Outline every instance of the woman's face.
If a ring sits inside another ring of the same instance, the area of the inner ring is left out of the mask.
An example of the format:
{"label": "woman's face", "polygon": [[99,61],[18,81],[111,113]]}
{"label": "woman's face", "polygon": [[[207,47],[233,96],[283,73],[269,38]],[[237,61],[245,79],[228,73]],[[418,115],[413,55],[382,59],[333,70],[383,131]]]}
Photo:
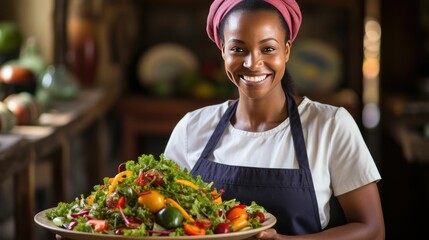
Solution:
{"label": "woman's face", "polygon": [[223,32],[224,36],[224,41],[222,51],[222,56],[224,60],[226,72],[229,78],[238,88],[241,96],[243,94],[252,99],[259,99],[273,92],[273,89],[281,90],[281,80],[285,72],[286,62],[288,61],[290,52],[290,43],[285,41],[285,34],[286,34],[278,15],[274,12],[268,10],[252,11],[244,11],[240,10],[230,14],[225,23]]}

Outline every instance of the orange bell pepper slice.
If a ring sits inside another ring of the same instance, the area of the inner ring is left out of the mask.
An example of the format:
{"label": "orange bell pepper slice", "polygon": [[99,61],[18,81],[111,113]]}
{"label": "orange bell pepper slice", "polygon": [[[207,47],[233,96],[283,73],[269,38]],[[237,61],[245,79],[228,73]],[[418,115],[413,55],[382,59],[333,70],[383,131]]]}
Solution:
{"label": "orange bell pepper slice", "polygon": [[185,232],[187,235],[196,236],[204,235],[206,234],[206,230],[203,228],[199,228],[198,226],[185,223],[183,228]]}

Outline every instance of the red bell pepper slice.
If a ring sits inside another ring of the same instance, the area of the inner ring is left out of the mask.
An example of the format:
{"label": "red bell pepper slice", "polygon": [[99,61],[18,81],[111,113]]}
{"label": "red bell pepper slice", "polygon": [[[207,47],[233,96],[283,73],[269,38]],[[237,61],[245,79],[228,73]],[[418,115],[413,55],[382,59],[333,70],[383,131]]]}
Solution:
{"label": "red bell pepper slice", "polygon": [[115,209],[122,208],[124,208],[126,200],[126,199],[123,195],[118,201],[117,205],[116,205]]}

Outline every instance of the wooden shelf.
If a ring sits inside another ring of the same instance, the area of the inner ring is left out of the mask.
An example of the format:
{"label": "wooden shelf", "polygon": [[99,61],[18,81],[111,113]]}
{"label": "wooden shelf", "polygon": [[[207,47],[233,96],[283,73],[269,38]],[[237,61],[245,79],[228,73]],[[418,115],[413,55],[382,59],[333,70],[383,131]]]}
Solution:
{"label": "wooden shelf", "polygon": [[140,96],[131,96],[121,99],[116,110],[120,118],[122,129],[122,159],[124,160],[135,159],[140,153],[137,149],[137,140],[140,135],[151,135],[166,136],[168,137],[179,120],[188,112],[207,105],[223,102],[224,100],[204,100],[182,99],[164,99],[148,98]]}
{"label": "wooden shelf", "polygon": [[65,201],[67,190],[70,185],[68,178],[70,171],[70,141],[72,137],[85,133],[89,137],[85,140],[91,144],[93,151],[89,152],[91,161],[88,162],[88,168],[92,170],[88,176],[90,183],[99,182],[104,176],[107,157],[107,150],[104,142],[106,129],[103,123],[104,114],[110,109],[119,97],[119,88],[105,89],[98,88],[94,89],[83,89],[74,101],[56,102],[51,111],[41,114],[38,126],[16,126],[7,134],[0,134],[0,141],[0,182],[9,177],[13,177],[14,181],[15,215],[15,239],[31,239],[35,237],[29,226],[35,226],[33,219],[35,212],[35,185],[36,179],[35,166],[48,159],[52,163],[53,187],[53,202]]}

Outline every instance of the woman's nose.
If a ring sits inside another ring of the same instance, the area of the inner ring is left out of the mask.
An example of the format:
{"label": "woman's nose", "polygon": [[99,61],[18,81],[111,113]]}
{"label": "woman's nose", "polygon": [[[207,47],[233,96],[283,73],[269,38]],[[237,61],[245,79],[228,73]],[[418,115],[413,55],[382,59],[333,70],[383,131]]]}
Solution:
{"label": "woman's nose", "polygon": [[258,55],[259,54],[248,54],[245,59],[243,63],[243,66],[250,69],[254,69],[262,66],[263,64],[263,62]]}

